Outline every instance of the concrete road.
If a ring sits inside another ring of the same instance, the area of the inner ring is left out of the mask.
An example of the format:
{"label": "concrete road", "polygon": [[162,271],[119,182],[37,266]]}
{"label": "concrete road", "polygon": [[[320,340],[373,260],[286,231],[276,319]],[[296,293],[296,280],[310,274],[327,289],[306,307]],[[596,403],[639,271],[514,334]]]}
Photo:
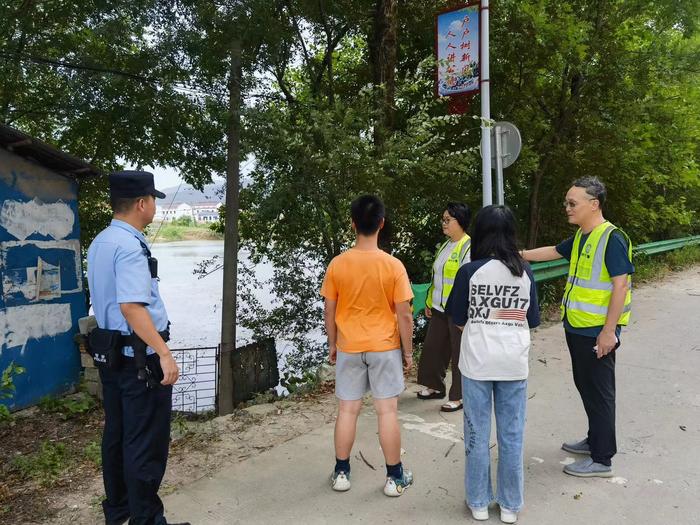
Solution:
{"label": "concrete road", "polygon": [[[614,460],[614,479],[579,479],[562,474],[562,467],[572,456],[559,449],[561,441],[585,436],[586,428],[583,409],[571,378],[570,361],[560,325],[538,329],[533,335],[525,450],[525,506],[517,522],[523,525],[700,524],[700,268],[673,275],[661,283],[634,290],[633,323],[623,334],[617,362],[618,413],[617,420],[619,453]],[[410,385],[400,402],[405,464],[414,471],[416,482],[401,498],[391,499],[383,496],[384,465],[376,434],[375,415],[368,406],[361,417],[352,460],[353,487],[348,493],[333,493],[327,480],[334,464],[332,425],[327,425],[236,465],[226,466],[214,477],[197,480],[164,499],[170,521],[190,520],[194,525],[226,524],[341,523],[388,523],[411,524],[457,523],[472,522],[464,503],[463,471],[464,467],[462,413],[441,415],[438,402],[416,400],[417,385]],[[500,523],[497,507],[491,509],[490,523]],[[497,461],[497,448],[492,449],[492,461]]]}

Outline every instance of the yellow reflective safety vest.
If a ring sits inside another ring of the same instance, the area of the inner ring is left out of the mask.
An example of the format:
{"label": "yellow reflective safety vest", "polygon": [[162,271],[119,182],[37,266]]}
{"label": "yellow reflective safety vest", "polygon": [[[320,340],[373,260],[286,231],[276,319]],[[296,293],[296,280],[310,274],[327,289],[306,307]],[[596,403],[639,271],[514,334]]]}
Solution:
{"label": "yellow reflective safety vest", "polygon": [[[605,324],[613,288],[612,281],[605,264],[605,254],[611,234],[617,229],[627,239],[630,261],[632,256],[632,244],[628,236],[611,223],[606,221],[592,230],[580,251],[580,246],[582,235],[580,228],[575,235],[571,255],[568,277],[561,306],[562,319],[566,318],[572,327],[583,328],[601,326]],[[628,325],[631,311],[631,278],[628,274],[628,290],[625,300],[623,311],[617,325]]]}
{"label": "yellow reflective safety vest", "polygon": [[[466,233],[463,238],[458,241],[444,265],[442,271],[442,294],[440,306],[443,310],[453,287],[456,274],[470,249],[471,245],[471,238]],[[431,283],[427,293],[426,305],[429,309],[433,307],[434,276],[434,262],[433,264],[433,270],[431,274]],[[446,248],[450,241],[448,240],[438,248],[435,260],[437,260],[444,249]]]}

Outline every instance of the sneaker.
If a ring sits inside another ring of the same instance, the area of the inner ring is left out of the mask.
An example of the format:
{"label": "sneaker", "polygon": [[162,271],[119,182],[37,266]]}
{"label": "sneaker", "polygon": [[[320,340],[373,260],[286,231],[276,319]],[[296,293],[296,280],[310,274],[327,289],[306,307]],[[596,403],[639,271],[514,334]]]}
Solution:
{"label": "sneaker", "polygon": [[500,518],[503,523],[511,524],[516,523],[517,519],[517,513],[507,509],[501,507],[500,512]]}
{"label": "sneaker", "polygon": [[576,454],[590,455],[590,447],[588,443],[588,439],[586,438],[578,442],[563,443],[561,447],[565,451]]}
{"label": "sneaker", "polygon": [[334,471],[331,477],[331,485],[333,490],[341,492],[349,490],[351,487],[350,478],[350,474],[343,471]]}
{"label": "sneaker", "polygon": [[480,507],[478,508],[469,506],[473,519],[479,521],[484,521],[489,519],[488,507]]}
{"label": "sneaker", "polygon": [[411,470],[403,469],[403,478],[396,478],[392,476],[388,476],[384,487],[384,494],[390,497],[397,497],[402,495],[406,488],[410,486],[413,482],[413,476]]}
{"label": "sneaker", "polygon": [[612,467],[595,462],[590,458],[586,458],[565,466],[563,470],[567,474],[579,477],[613,477]]}

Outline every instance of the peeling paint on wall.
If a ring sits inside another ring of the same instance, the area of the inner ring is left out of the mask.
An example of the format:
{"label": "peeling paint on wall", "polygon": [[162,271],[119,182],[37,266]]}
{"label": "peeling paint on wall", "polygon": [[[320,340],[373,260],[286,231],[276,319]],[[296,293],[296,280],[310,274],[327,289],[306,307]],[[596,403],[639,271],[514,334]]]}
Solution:
{"label": "peeling paint on wall", "polygon": [[0,371],[13,361],[27,370],[16,382],[16,390],[11,401],[0,400],[13,410],[36,404],[42,397],[63,393],[79,380],[80,360],[73,338],[80,317],[86,314],[79,235],[78,202],[78,178],[63,175],[0,147]]}
{"label": "peeling paint on wall", "polygon": [[35,233],[45,235],[57,240],[64,239],[72,232],[75,221],[74,213],[70,206],[61,201],[50,203],[45,203],[35,198],[28,202],[9,200],[4,201],[0,210],[0,226],[4,227],[9,233],[19,240],[23,240]]}
{"label": "peeling paint on wall", "polygon": [[29,340],[56,336],[72,330],[72,321],[70,304],[37,304],[5,308],[4,312],[0,309],[0,346],[10,348],[21,346],[23,350]]}
{"label": "peeling paint on wall", "polygon": [[[80,248],[79,240],[74,240],[50,241],[14,241],[0,242],[0,271],[3,275],[3,288],[6,296],[5,282],[13,281],[15,284],[14,293],[21,292],[20,288],[28,287],[29,285],[23,281],[29,281],[26,272],[32,270],[36,273],[36,267],[24,268],[7,268],[7,262],[8,254],[12,249],[29,246],[34,246],[41,250],[58,249],[73,251],[74,274],[76,282],[76,287],[71,289],[62,289],[60,294],[67,294],[71,293],[82,292],[83,288],[82,283],[82,272]],[[35,292],[36,290],[36,278],[35,275],[33,279]],[[8,283],[8,287],[14,286]],[[24,295],[29,300],[29,296]]]}
{"label": "peeling paint on wall", "polygon": [[20,294],[28,301],[35,301],[37,298],[36,267],[9,269],[2,276],[3,292],[3,296],[7,297]]}

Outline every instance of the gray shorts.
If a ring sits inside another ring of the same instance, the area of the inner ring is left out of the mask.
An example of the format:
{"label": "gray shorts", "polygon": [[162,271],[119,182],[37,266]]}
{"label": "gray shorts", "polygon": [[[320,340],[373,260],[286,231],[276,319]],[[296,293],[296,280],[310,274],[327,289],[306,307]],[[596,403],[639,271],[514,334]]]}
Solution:
{"label": "gray shorts", "polygon": [[360,400],[370,389],[374,398],[381,399],[396,397],[405,389],[404,381],[402,355],[401,350],[389,350],[391,351],[353,353],[337,352],[335,393],[337,398],[347,401]]}

